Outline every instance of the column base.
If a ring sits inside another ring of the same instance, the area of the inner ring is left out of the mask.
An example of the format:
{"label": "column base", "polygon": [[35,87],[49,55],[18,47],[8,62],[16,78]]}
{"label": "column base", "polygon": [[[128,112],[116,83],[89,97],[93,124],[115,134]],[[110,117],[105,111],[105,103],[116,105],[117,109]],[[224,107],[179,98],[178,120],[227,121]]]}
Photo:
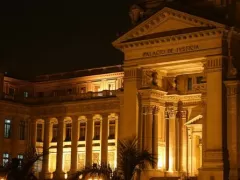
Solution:
{"label": "column base", "polygon": [[200,170],[199,168],[199,173],[198,180],[204,180],[208,179],[213,180],[224,180],[224,172],[223,168],[201,168]]}
{"label": "column base", "polygon": [[68,178],[76,177],[78,171],[76,170],[71,170],[66,174],[68,174]]}
{"label": "column base", "polygon": [[56,172],[56,170],[53,174],[53,178],[59,180],[68,179],[66,178],[67,174],[68,173],[65,173],[61,171],[62,172]]}
{"label": "column base", "polygon": [[53,174],[49,172],[40,172],[39,176],[41,180],[48,179],[52,179],[53,178]]}

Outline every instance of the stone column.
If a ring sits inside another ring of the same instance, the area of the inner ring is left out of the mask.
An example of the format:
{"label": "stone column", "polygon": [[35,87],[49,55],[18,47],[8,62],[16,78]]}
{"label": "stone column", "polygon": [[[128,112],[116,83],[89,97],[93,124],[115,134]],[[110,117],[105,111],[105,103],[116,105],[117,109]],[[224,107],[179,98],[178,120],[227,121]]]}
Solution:
{"label": "stone column", "polygon": [[36,140],[37,136],[37,120],[35,119],[31,119],[31,121],[30,125],[31,123],[30,127],[31,126],[30,131],[29,135],[30,133],[31,145],[32,147],[36,148],[36,142],[37,138]]}
{"label": "stone column", "polygon": [[43,157],[42,166],[42,171],[41,173],[42,179],[49,179],[51,178],[49,172],[49,153],[47,153],[49,151],[50,143],[50,127],[51,121],[50,123],[51,119],[50,118],[46,118],[45,120],[44,118],[44,134],[43,149],[43,153],[46,153]]}
{"label": "stone column", "polygon": [[188,157],[187,164],[188,162],[187,168],[187,172],[189,176],[192,175],[192,156],[193,158],[192,151],[192,128],[190,127],[188,127]]}
{"label": "stone column", "polygon": [[11,136],[12,140],[12,158],[17,158],[19,147],[18,149],[19,135],[19,127],[20,117],[14,117],[12,121],[11,120],[12,125],[12,129],[11,133],[12,137]]}
{"label": "stone column", "polygon": [[192,176],[195,176],[196,175],[197,167],[196,169],[197,162],[197,158],[200,158],[196,155],[198,155],[197,150],[197,137],[193,132],[192,139]]}
{"label": "stone column", "polygon": [[142,129],[141,127],[142,131],[141,137],[142,139],[141,140],[141,144],[142,150],[146,150],[146,122],[147,118],[146,107],[141,108],[143,109],[142,118],[142,122],[141,123]]}
{"label": "stone column", "polygon": [[108,163],[108,126],[109,128],[108,123],[108,115],[106,114],[104,115],[103,115],[101,133],[102,133],[101,138],[101,162],[105,164],[106,166]]}
{"label": "stone column", "polygon": [[169,167],[168,171],[176,171],[176,118],[175,113],[173,109],[170,109],[168,113],[169,113]]}
{"label": "stone column", "polygon": [[222,81],[222,66],[223,56],[214,56],[212,57],[208,57],[206,61],[205,67],[205,71],[207,84],[207,95],[206,99],[207,101],[206,114],[206,118],[203,118],[204,122],[203,130],[204,134],[203,133],[204,139],[204,147],[203,166],[199,174],[199,179],[202,180],[211,179],[222,180],[224,179],[223,166],[223,127],[222,125],[223,121],[222,116],[223,112],[222,105],[223,100]]}
{"label": "stone column", "polygon": [[159,116],[158,118],[159,111],[159,107],[155,107],[153,113],[154,111],[153,126],[153,148],[152,155],[153,153],[155,160],[156,158],[156,162],[153,164],[153,168],[156,169],[158,168],[158,126]]}
{"label": "stone column", "polygon": [[79,129],[80,123],[79,125],[80,121],[79,123],[77,115],[76,117],[75,117],[76,116],[72,117],[72,133],[71,150],[71,166],[70,173],[72,174],[76,173],[77,169],[78,155],[78,145],[79,133]]}
{"label": "stone column", "polygon": [[4,116],[0,116],[0,128],[1,126],[0,131],[0,166],[1,166],[3,162],[3,158],[4,148],[3,150],[4,144],[4,123],[5,119]]}
{"label": "stone column", "polygon": [[152,142],[153,137],[152,135],[153,131],[152,133],[153,123],[153,108],[155,107],[151,106],[146,106],[145,108],[146,112],[147,116],[146,114],[145,129],[145,141],[144,146],[145,144],[145,149],[149,151],[150,152],[152,152],[153,149],[152,146],[153,148],[152,144],[153,140]]}
{"label": "stone column", "polygon": [[93,121],[92,116],[88,116],[87,121],[87,130],[86,145],[86,166],[91,166],[92,164],[92,148],[93,132]]}
{"label": "stone column", "polygon": [[57,140],[57,149],[56,170],[54,173],[54,178],[57,179],[64,179],[63,164],[63,139],[64,123],[64,117],[60,117],[56,119],[58,119],[58,123]]}
{"label": "stone column", "polygon": [[187,128],[185,124],[186,122],[186,111],[182,111],[181,122],[182,122],[181,125],[181,137],[182,135],[181,142],[181,166],[180,171],[185,172],[187,171]]}
{"label": "stone column", "polygon": [[238,118],[239,117],[238,113],[239,101],[239,85],[240,85],[239,81],[226,81],[225,84],[227,88],[227,136],[229,159],[230,170],[229,175],[229,179],[232,180],[239,180],[240,176],[240,158],[239,154],[240,150],[239,132],[240,122]]}

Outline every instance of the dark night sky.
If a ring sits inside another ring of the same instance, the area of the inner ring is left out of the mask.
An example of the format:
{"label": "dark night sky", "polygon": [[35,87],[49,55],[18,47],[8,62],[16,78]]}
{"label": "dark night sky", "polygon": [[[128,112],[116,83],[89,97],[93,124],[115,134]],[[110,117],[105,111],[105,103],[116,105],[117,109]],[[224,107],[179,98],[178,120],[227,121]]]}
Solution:
{"label": "dark night sky", "polygon": [[130,26],[130,19],[128,13],[129,7],[132,1],[128,0],[77,0],[79,1],[65,0],[54,1],[50,0],[44,1],[30,0],[26,1],[20,0],[16,2],[9,0],[0,1],[0,42],[1,46],[0,53],[0,68],[3,69],[13,76],[23,78],[29,77],[34,75],[74,70],[101,66],[118,64],[122,63],[123,57],[122,53],[112,47],[111,42],[117,38],[117,33],[126,31]]}

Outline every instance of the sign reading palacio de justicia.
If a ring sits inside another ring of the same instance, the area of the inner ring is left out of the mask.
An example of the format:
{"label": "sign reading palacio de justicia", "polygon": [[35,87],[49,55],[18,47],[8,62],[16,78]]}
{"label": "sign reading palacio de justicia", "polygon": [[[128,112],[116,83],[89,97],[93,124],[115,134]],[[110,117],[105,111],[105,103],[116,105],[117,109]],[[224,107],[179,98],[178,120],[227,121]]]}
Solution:
{"label": "sign reading palacio de justicia", "polygon": [[166,55],[175,54],[187,52],[190,52],[195,51],[199,49],[199,46],[197,45],[187,45],[189,46],[184,46],[173,48],[163,49],[154,51],[144,52],[143,52],[142,56],[145,57],[153,57]]}

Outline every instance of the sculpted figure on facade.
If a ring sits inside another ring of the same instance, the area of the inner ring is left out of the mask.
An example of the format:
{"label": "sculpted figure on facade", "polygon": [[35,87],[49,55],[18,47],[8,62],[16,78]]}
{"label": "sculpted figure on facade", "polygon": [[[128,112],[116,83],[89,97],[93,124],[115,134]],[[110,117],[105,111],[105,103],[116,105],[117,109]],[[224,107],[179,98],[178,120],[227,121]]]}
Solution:
{"label": "sculpted figure on facade", "polygon": [[167,80],[167,90],[170,91],[176,91],[177,89],[177,85],[176,78],[174,77],[168,77]]}
{"label": "sculpted figure on facade", "polygon": [[156,70],[144,70],[143,73],[143,86],[147,87],[162,88],[162,78],[158,71]]}

